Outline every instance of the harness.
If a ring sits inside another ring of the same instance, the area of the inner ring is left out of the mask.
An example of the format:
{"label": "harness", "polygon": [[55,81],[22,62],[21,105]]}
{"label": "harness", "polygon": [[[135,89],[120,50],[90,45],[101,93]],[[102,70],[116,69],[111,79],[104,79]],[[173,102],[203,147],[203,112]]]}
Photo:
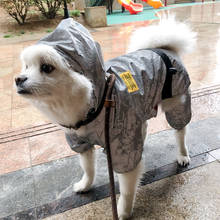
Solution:
{"label": "harness", "polygon": [[177,70],[173,67],[169,58],[161,49],[156,49],[157,48],[153,49],[148,49],[156,53],[161,57],[163,61],[166,66],[166,78],[163,86],[162,93],[162,100],[167,99],[172,97],[172,78],[175,73],[176,75]]}

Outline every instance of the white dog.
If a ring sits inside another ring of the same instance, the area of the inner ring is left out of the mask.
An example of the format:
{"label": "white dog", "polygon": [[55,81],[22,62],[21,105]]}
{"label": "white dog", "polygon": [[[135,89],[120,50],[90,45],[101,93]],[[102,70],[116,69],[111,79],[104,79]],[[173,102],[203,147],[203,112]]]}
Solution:
{"label": "white dog", "polygon": [[[109,61],[104,65],[99,45],[94,41],[88,31],[81,25],[71,19],[67,19],[62,21],[55,31],[41,40],[35,45],[28,47],[22,52],[21,57],[23,68],[20,76],[15,79],[18,93],[27,99],[54,122],[58,124],[64,129],[68,142],[72,149],[80,153],[80,163],[84,173],[82,179],[74,185],[74,191],[78,192],[87,191],[92,185],[94,178],[94,144],[103,145],[103,128],[104,124],[103,120],[104,114],[102,108],[102,102],[105,91],[105,84],[106,78],[111,72],[117,76],[112,96],[116,103],[115,108],[111,111],[110,136],[114,170],[118,175],[120,190],[120,195],[118,203],[119,219],[125,219],[131,216],[136,192],[142,170],[141,156],[146,135],[146,120],[157,115],[157,107],[160,103],[170,125],[175,128],[179,147],[178,164],[187,165],[190,161],[187,147],[185,143],[185,127],[191,119],[191,112],[189,86],[190,82],[188,75],[180,60],[179,55],[192,49],[195,43],[196,34],[191,31],[185,24],[178,23],[173,19],[162,21],[157,25],[143,28],[134,33],[129,44],[129,53]],[[155,50],[146,48],[161,48]],[[99,110],[98,115],[94,116]]]}

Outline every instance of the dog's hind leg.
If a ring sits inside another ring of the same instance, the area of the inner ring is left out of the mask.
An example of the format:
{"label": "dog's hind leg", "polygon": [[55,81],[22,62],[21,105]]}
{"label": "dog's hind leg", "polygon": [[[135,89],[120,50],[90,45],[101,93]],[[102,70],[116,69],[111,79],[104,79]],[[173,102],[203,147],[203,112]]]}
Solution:
{"label": "dog's hind leg", "polygon": [[84,173],[82,179],[78,182],[74,184],[74,191],[77,192],[83,192],[88,191],[93,182],[95,174],[95,150],[96,149],[92,148],[86,151],[87,152],[81,153],[79,155],[81,168],[83,169]]}
{"label": "dog's hind leg", "polygon": [[182,166],[186,166],[190,163],[190,159],[188,150],[185,139],[186,139],[186,127],[189,122],[190,122],[191,118],[191,98],[190,91],[186,91],[186,93],[182,95],[174,97],[170,99],[164,100],[162,103],[162,108],[165,112],[166,118],[171,127],[172,127],[177,130],[176,131],[176,135],[177,143],[179,146],[179,153],[177,157],[178,164]]}
{"label": "dog's hind leg", "polygon": [[177,158],[178,164],[181,166],[186,166],[190,163],[190,159],[189,155],[188,148],[185,142],[186,132],[186,127],[184,127],[184,128],[180,130],[176,130],[176,137],[179,148],[179,150]]}
{"label": "dog's hind leg", "polygon": [[137,167],[133,170],[129,172],[121,174],[118,174],[119,184],[120,191],[120,195],[117,206],[119,219],[122,220],[126,219],[130,217],[132,213],[133,207],[134,202],[137,188],[142,172],[142,162],[141,160]]}

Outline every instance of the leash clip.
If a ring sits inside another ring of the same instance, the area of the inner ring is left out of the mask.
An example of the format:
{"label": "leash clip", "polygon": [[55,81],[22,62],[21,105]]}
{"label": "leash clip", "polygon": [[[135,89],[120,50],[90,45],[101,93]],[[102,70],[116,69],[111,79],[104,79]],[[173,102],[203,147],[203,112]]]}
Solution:
{"label": "leash clip", "polygon": [[110,100],[106,99],[104,105],[104,106],[108,108],[113,107],[114,109],[115,105],[115,101],[114,100]]}

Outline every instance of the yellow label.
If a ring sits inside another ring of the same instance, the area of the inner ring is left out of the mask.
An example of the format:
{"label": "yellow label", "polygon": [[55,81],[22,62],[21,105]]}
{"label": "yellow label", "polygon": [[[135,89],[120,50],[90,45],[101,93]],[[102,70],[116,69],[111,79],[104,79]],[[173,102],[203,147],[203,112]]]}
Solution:
{"label": "yellow label", "polygon": [[128,72],[124,72],[120,74],[120,76],[124,82],[127,88],[129,93],[131,93],[139,90],[139,89],[136,82],[133,77],[131,73],[129,72],[131,71],[126,71]]}

